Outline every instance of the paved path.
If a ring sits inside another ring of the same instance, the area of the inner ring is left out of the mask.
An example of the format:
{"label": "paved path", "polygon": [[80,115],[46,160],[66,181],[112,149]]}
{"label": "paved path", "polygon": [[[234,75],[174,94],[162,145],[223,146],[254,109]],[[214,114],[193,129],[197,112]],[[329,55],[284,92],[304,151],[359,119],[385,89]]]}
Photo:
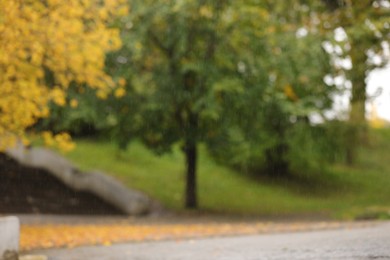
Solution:
{"label": "paved path", "polygon": [[205,260],[209,259],[218,260],[242,260],[279,259],[363,259],[390,259],[390,222],[384,222],[371,227],[351,229],[306,232],[298,233],[270,234],[236,237],[214,238],[195,240],[150,242],[122,244],[105,247],[88,246],[71,249],[57,249],[36,251],[35,254],[46,254],[51,260],[105,259],[160,260],[183,260],[187,259],[196,260]]}

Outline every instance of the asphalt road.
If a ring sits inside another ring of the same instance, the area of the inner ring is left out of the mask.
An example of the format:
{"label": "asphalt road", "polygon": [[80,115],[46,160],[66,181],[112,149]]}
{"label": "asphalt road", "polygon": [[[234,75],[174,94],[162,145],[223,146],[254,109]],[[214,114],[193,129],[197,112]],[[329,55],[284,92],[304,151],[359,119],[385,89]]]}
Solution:
{"label": "asphalt road", "polygon": [[37,251],[33,254],[45,254],[52,260],[93,259],[102,259],[163,260],[181,260],[185,259],[198,260],[205,260],[209,259],[218,260],[249,260],[272,259],[356,259],[390,259],[390,222],[383,222],[373,226],[364,228],[318,231],[312,231],[297,233],[269,234],[235,237],[212,238],[195,240],[148,242],[123,244],[119,244],[107,247],[92,246],[69,249],[55,249]]}

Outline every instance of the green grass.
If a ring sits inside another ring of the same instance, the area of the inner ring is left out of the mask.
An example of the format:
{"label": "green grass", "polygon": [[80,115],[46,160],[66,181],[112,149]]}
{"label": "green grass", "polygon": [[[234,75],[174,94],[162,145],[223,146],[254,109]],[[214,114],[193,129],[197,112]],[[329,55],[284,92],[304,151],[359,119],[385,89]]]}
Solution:
{"label": "green grass", "polygon": [[[321,215],[339,218],[364,218],[364,216],[378,216],[382,218],[389,216],[390,202],[390,130],[375,130],[371,146],[361,151],[360,161],[354,168],[341,165],[332,166],[322,173],[313,173],[299,178],[274,180],[263,178],[256,179],[234,171],[226,167],[219,165],[212,161],[202,146],[200,150],[198,181],[199,203],[201,209],[212,212],[267,216],[303,216]],[[102,170],[114,176],[128,186],[141,190],[153,198],[157,199],[166,207],[173,210],[183,210],[184,172],[184,159],[179,149],[160,157],[156,156],[139,143],[133,143],[126,152],[119,152],[114,144],[107,141],[85,140],[78,140],[76,149],[66,156],[83,169],[97,169]]]}

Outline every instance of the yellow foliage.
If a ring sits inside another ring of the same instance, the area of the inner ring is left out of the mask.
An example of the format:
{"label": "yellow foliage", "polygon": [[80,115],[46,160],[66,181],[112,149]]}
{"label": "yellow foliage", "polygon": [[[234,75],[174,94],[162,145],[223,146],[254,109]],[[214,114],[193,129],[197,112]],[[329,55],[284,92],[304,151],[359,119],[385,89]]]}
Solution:
{"label": "yellow foliage", "polygon": [[379,129],[387,127],[390,124],[386,120],[378,116],[377,108],[373,102],[371,104],[371,111],[370,116],[368,121],[370,126],[373,128]]}
{"label": "yellow foliage", "polygon": [[284,94],[292,101],[297,101],[299,98],[296,94],[292,86],[288,84],[286,86],[285,84],[284,90]]}
{"label": "yellow foliage", "polygon": [[54,144],[54,140],[53,135],[51,132],[45,131],[43,132],[42,133],[42,137],[45,144],[45,145],[50,146],[52,146]]}
{"label": "yellow foliage", "polygon": [[[71,82],[83,83],[105,93],[114,85],[113,81],[104,71],[105,53],[119,48],[121,44],[118,31],[107,26],[117,15],[124,15],[127,11],[126,0],[104,0],[71,0],[63,1],[59,0],[37,1],[13,0],[0,0],[0,150],[7,148],[18,138],[22,138],[26,129],[35,123],[39,118],[47,117],[49,113],[48,104],[50,100],[59,105],[66,105],[66,90]],[[61,142],[66,139],[63,135],[62,138],[54,138]],[[70,105],[75,106],[75,101]]]}
{"label": "yellow foliage", "polygon": [[375,119],[370,119],[369,121],[369,125],[373,128],[379,129],[384,128],[389,124],[389,123],[384,120],[385,119],[377,118],[373,118]]}
{"label": "yellow foliage", "polygon": [[119,86],[124,87],[126,84],[126,80],[124,78],[120,78],[118,82]]}
{"label": "yellow foliage", "polygon": [[76,99],[72,99],[70,102],[70,106],[73,108],[76,108],[78,105],[78,101]]}
{"label": "yellow foliage", "polygon": [[52,101],[56,104],[60,106],[64,106],[66,103],[66,98],[65,93],[61,88],[57,87],[56,87],[51,91],[50,96]]}
{"label": "yellow foliage", "polygon": [[203,17],[207,18],[211,18],[213,17],[213,13],[212,9],[208,6],[207,6],[203,5],[205,6],[200,7],[199,12],[199,14]]}
{"label": "yellow foliage", "polygon": [[287,232],[296,232],[308,230],[316,230],[364,227],[373,225],[373,223],[361,222],[292,222],[284,223],[262,222],[215,222],[210,221],[202,223],[189,222],[188,224],[150,223],[140,224],[123,221],[119,224],[90,224],[66,225],[62,224],[58,225],[21,225],[20,244],[21,250],[30,250],[47,248],[64,247],[71,248],[84,245],[98,245],[109,246],[114,243],[127,242],[132,241],[136,242],[143,241],[155,241],[167,239],[179,241],[185,239],[190,239],[206,237],[259,234],[264,233]]}
{"label": "yellow foliage", "polygon": [[97,97],[103,100],[107,99],[108,95],[107,91],[102,90],[98,90],[96,94]]}
{"label": "yellow foliage", "polygon": [[121,97],[125,96],[126,92],[126,90],[122,87],[118,88],[117,88],[114,93],[115,97],[117,98],[121,98]]}
{"label": "yellow foliage", "polygon": [[75,146],[76,145],[72,142],[71,137],[68,133],[61,133],[54,135],[51,132],[45,131],[42,134],[43,140],[46,146],[52,146],[56,145],[61,150],[66,152],[69,151],[73,150]]}
{"label": "yellow foliage", "polygon": [[54,139],[60,150],[65,151],[65,152],[73,150],[75,146],[76,145],[72,142],[71,137],[68,133],[61,133],[54,136]]}

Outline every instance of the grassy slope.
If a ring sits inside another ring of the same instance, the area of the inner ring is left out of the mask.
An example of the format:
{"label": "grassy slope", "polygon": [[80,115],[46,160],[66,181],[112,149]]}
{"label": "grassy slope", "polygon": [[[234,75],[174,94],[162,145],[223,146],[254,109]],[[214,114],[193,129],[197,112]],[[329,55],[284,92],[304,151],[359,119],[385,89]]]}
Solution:
{"label": "grassy slope", "polygon": [[[231,213],[263,215],[268,216],[306,214],[326,214],[339,217],[349,217],[366,212],[368,208],[373,207],[389,209],[390,205],[390,136],[390,130],[376,131],[371,147],[362,152],[361,161],[357,167],[334,166],[325,173],[311,175],[298,181],[294,180],[285,180],[273,181],[265,179],[261,180],[256,180],[214,163],[201,148],[199,167],[199,193],[200,207],[206,210]],[[114,144],[103,142],[80,140],[76,149],[67,156],[84,169],[98,169],[106,171],[119,179],[129,186],[137,188],[162,202],[168,208],[178,210],[182,208],[184,179],[184,163],[182,154],[177,150],[171,154],[160,157],[155,156],[139,143],[132,144],[128,151],[119,154]]]}

